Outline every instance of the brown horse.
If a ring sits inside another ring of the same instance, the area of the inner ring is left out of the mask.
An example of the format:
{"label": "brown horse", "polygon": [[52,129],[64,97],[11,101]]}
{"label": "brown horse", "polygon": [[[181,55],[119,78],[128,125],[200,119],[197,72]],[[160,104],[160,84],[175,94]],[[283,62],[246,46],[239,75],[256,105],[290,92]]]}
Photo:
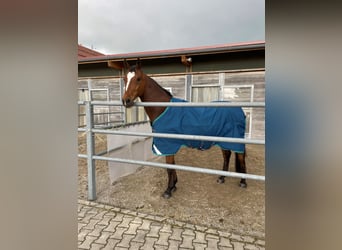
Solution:
{"label": "brown horse", "polygon": [[[125,91],[122,100],[124,106],[128,108],[134,105],[135,98],[139,97],[142,102],[170,102],[173,97],[170,92],[161,87],[157,82],[145,74],[141,68],[140,60],[138,58],[137,65],[130,67],[125,59],[124,64],[125,73],[124,77],[125,85]],[[171,198],[172,192],[176,190],[177,176],[175,169],[167,169],[168,177],[168,183],[167,188],[163,194],[163,198]],[[152,125],[166,109],[166,107],[144,107]],[[236,172],[242,173],[246,173],[245,156],[245,151],[241,152],[236,152],[235,162]],[[224,160],[223,165],[223,171],[228,171],[230,157],[231,155],[231,150],[226,148],[221,148]],[[179,147],[172,153],[160,155],[165,155],[167,164],[175,164],[175,160],[174,155],[177,150],[178,152]],[[239,183],[240,187],[247,187],[246,179],[242,178]],[[219,176],[217,180],[218,183],[224,183],[225,176]],[[166,139],[168,143],[172,143],[172,139]],[[208,145],[203,149],[208,149],[212,144]],[[237,111],[243,112],[241,108]],[[243,127],[243,134],[244,132],[244,125]]]}

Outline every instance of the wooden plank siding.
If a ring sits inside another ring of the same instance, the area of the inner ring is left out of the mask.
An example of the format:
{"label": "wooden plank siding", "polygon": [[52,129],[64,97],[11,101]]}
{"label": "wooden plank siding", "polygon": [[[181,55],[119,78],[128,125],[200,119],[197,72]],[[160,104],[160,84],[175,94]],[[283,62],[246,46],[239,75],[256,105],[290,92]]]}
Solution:
{"label": "wooden plank siding", "polygon": [[[83,92],[86,91],[87,95],[82,97],[84,98],[79,98],[80,101],[86,100],[103,101],[116,101],[121,100],[120,89],[120,78],[105,78],[103,79],[91,78],[88,79],[79,79],[78,84],[79,92]],[[94,124],[101,127],[112,126],[116,124],[124,122],[123,108],[118,106],[98,106],[97,104],[94,108],[94,114],[100,114],[98,115],[94,115]],[[79,112],[80,117],[79,122],[79,126],[85,126],[85,119],[84,115],[85,111],[83,105],[80,105]]]}

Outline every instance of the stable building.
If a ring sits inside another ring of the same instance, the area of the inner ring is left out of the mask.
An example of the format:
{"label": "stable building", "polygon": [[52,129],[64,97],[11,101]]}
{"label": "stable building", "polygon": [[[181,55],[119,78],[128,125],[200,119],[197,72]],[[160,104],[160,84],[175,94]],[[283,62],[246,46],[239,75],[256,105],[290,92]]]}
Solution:
{"label": "stable building", "polygon": [[[151,51],[129,53],[109,55],[98,54],[91,52],[86,56],[78,56],[78,78],[79,100],[120,101],[124,90],[123,73],[123,62],[126,58],[130,65],[134,65],[139,57],[144,72],[153,78],[162,86],[170,91],[174,96],[194,102],[208,102],[216,100],[221,100],[235,102],[265,102],[265,41],[260,41],[242,43],[226,44],[167,50]],[[123,106],[95,106],[94,113],[94,126],[109,128],[124,124],[144,121],[148,119],[142,107],[135,107],[126,110]],[[264,139],[265,133],[265,108],[243,108],[247,117],[246,138]],[[85,122],[82,108],[80,105],[80,118],[79,126],[84,126]]]}

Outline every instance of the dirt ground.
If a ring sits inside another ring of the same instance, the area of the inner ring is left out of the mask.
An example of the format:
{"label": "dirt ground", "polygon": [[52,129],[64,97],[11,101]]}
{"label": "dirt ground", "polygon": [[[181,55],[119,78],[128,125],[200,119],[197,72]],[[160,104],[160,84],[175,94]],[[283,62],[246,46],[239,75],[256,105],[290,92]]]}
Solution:
{"label": "dirt ground", "polygon": [[[265,233],[265,183],[261,181],[247,180],[248,187],[246,189],[238,187],[239,179],[226,177],[225,184],[216,183],[217,176],[177,170],[178,180],[176,191],[170,199],[165,199],[160,196],[166,188],[167,182],[167,174],[165,169],[149,167],[140,167],[135,173],[122,177],[113,183],[110,183],[107,161],[96,161],[96,178],[97,198],[98,202],[149,214],[164,216],[168,218],[203,226],[264,237]],[[200,167],[208,167],[221,170],[223,162],[222,153],[218,147],[213,147],[206,151],[200,151],[195,149],[183,148],[178,152],[175,159],[177,164]],[[247,145],[247,155],[246,160],[247,172],[251,174],[265,175],[264,145]],[[87,199],[87,165],[85,159],[79,159],[79,171],[78,178],[80,199]],[[106,149],[106,139],[104,135],[95,135],[96,152],[100,152]],[[79,138],[79,152],[84,154],[86,149],[85,136],[80,133]],[[233,154],[230,163],[230,170],[235,171]],[[158,158],[157,161],[164,162],[164,158]]]}

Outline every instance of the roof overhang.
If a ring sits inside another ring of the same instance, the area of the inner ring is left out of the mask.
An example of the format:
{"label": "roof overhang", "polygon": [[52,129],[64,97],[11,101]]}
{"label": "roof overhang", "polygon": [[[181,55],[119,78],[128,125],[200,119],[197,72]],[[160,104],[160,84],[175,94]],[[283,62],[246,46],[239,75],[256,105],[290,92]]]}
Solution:
{"label": "roof overhang", "polygon": [[107,62],[110,67],[111,63],[113,68],[122,66],[118,63],[124,59],[130,60],[136,60],[137,58],[144,59],[150,59],[172,57],[185,57],[197,55],[212,54],[218,53],[237,52],[244,51],[261,50],[265,50],[265,41],[257,41],[253,42],[247,42],[241,43],[225,44],[187,48],[164,50],[138,52],[117,54],[100,56],[89,57],[80,59],[78,61],[79,64],[100,63]]}

